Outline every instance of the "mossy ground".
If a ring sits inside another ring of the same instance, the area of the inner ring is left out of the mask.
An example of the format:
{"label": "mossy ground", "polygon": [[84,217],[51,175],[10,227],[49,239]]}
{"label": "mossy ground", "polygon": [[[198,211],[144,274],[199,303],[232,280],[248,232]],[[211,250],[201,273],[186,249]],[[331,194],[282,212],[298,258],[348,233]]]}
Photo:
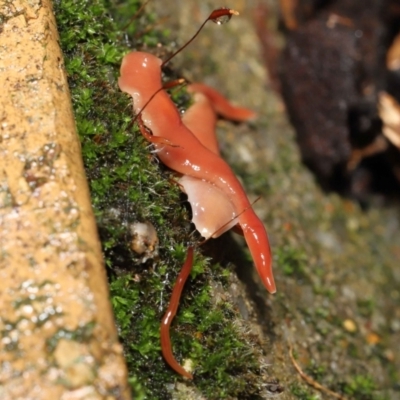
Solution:
{"label": "mossy ground", "polygon": [[[110,280],[111,299],[128,366],[134,399],[167,399],[173,396],[174,387],[170,385],[181,379],[163,361],[160,351],[160,321],[171,292],[171,288],[184,260],[191,230],[188,213],[184,206],[179,188],[171,180],[173,174],[158,163],[149,145],[132,125],[131,99],[119,90],[117,83],[122,56],[133,48],[150,48],[160,43],[166,46],[153,51],[168,52],[169,32],[159,25],[154,29],[155,16],[144,12],[134,17],[141,3],[135,0],[119,1],[103,0],[63,0],[54,2],[55,10],[78,130],[82,145],[82,151]],[[257,398],[262,382],[258,359],[262,351],[253,349],[252,340],[248,335],[240,334],[236,322],[237,312],[230,302],[224,301],[214,302],[213,286],[227,284],[227,273],[218,266],[211,267],[209,261],[197,251],[191,279],[185,290],[178,315],[172,329],[174,352],[179,360],[190,359],[195,367],[195,385],[206,398]],[[128,226],[134,221],[150,221],[156,228],[160,244],[159,255],[143,264],[130,248],[131,235]]]}

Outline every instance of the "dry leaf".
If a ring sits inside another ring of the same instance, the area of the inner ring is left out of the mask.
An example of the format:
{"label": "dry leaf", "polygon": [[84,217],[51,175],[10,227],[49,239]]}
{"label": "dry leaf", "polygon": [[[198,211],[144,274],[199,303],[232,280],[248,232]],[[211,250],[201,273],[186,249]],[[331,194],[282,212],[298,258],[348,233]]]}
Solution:
{"label": "dry leaf", "polygon": [[400,149],[400,106],[396,99],[391,96],[385,92],[380,92],[379,97],[379,115],[383,122],[383,133],[386,138],[394,145]]}

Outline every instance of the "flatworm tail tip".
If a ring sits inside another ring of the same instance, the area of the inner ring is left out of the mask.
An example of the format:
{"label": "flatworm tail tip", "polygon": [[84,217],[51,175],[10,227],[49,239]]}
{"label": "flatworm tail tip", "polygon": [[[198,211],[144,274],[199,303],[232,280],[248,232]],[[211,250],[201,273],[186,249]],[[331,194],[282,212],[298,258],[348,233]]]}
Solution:
{"label": "flatworm tail tip", "polygon": [[191,380],[193,379],[193,375],[187,371],[178,363],[173,354],[169,330],[172,321],[175,316],[178,307],[181,294],[186,281],[190,273],[193,264],[194,252],[193,246],[189,246],[187,256],[185,262],[174,286],[169,305],[167,310],[162,320],[160,336],[162,353],[165,360],[171,368],[184,377]]}
{"label": "flatworm tail tip", "polygon": [[264,285],[268,291],[268,292],[272,294],[276,293],[276,287],[273,275],[270,273],[264,274],[266,273],[261,274],[260,272],[260,276],[262,276]]}

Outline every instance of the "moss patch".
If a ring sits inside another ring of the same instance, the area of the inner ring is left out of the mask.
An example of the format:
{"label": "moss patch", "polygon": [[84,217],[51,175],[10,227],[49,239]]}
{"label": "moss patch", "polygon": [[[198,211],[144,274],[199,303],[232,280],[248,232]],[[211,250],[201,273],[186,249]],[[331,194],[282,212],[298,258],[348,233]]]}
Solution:
{"label": "moss patch", "polygon": [[[150,28],[157,22],[154,15],[143,13],[133,18],[140,5],[139,1],[65,0],[54,3],[79,135],[94,207],[109,273],[111,298],[130,374],[130,381],[135,399],[167,399],[172,397],[171,383],[182,379],[167,367],[161,356],[159,331],[161,318],[169,298],[174,281],[183,263],[189,238],[189,218],[183,205],[179,189],[170,179],[174,175],[159,164],[146,142],[132,125],[131,99],[118,90],[117,81],[121,59],[130,49],[153,46],[159,43],[168,44],[168,30]],[[237,312],[227,301],[214,302],[213,289],[216,280],[225,285],[226,274],[220,267],[211,268],[208,262],[198,251],[191,279],[184,292],[182,303],[172,329],[174,352],[178,360],[191,359],[195,368],[195,383],[208,399],[237,397],[243,399],[256,397],[260,390],[262,380],[257,360],[260,354],[254,350],[248,336],[240,331],[235,323]],[[150,221],[156,228],[160,244],[158,256],[143,263],[130,248],[131,233],[129,227],[134,221]],[[161,50],[167,52],[167,46]]]}

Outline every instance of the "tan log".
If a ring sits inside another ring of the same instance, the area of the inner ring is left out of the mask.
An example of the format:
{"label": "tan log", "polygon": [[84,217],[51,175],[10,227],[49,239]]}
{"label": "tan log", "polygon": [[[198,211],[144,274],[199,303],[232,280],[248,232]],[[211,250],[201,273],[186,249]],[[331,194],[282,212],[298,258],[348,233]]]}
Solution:
{"label": "tan log", "polygon": [[76,131],[55,21],[49,0],[0,0],[0,305],[0,396],[1,400],[32,399],[130,399],[127,381],[127,373],[111,310],[103,261],[81,157],[80,145]]}

